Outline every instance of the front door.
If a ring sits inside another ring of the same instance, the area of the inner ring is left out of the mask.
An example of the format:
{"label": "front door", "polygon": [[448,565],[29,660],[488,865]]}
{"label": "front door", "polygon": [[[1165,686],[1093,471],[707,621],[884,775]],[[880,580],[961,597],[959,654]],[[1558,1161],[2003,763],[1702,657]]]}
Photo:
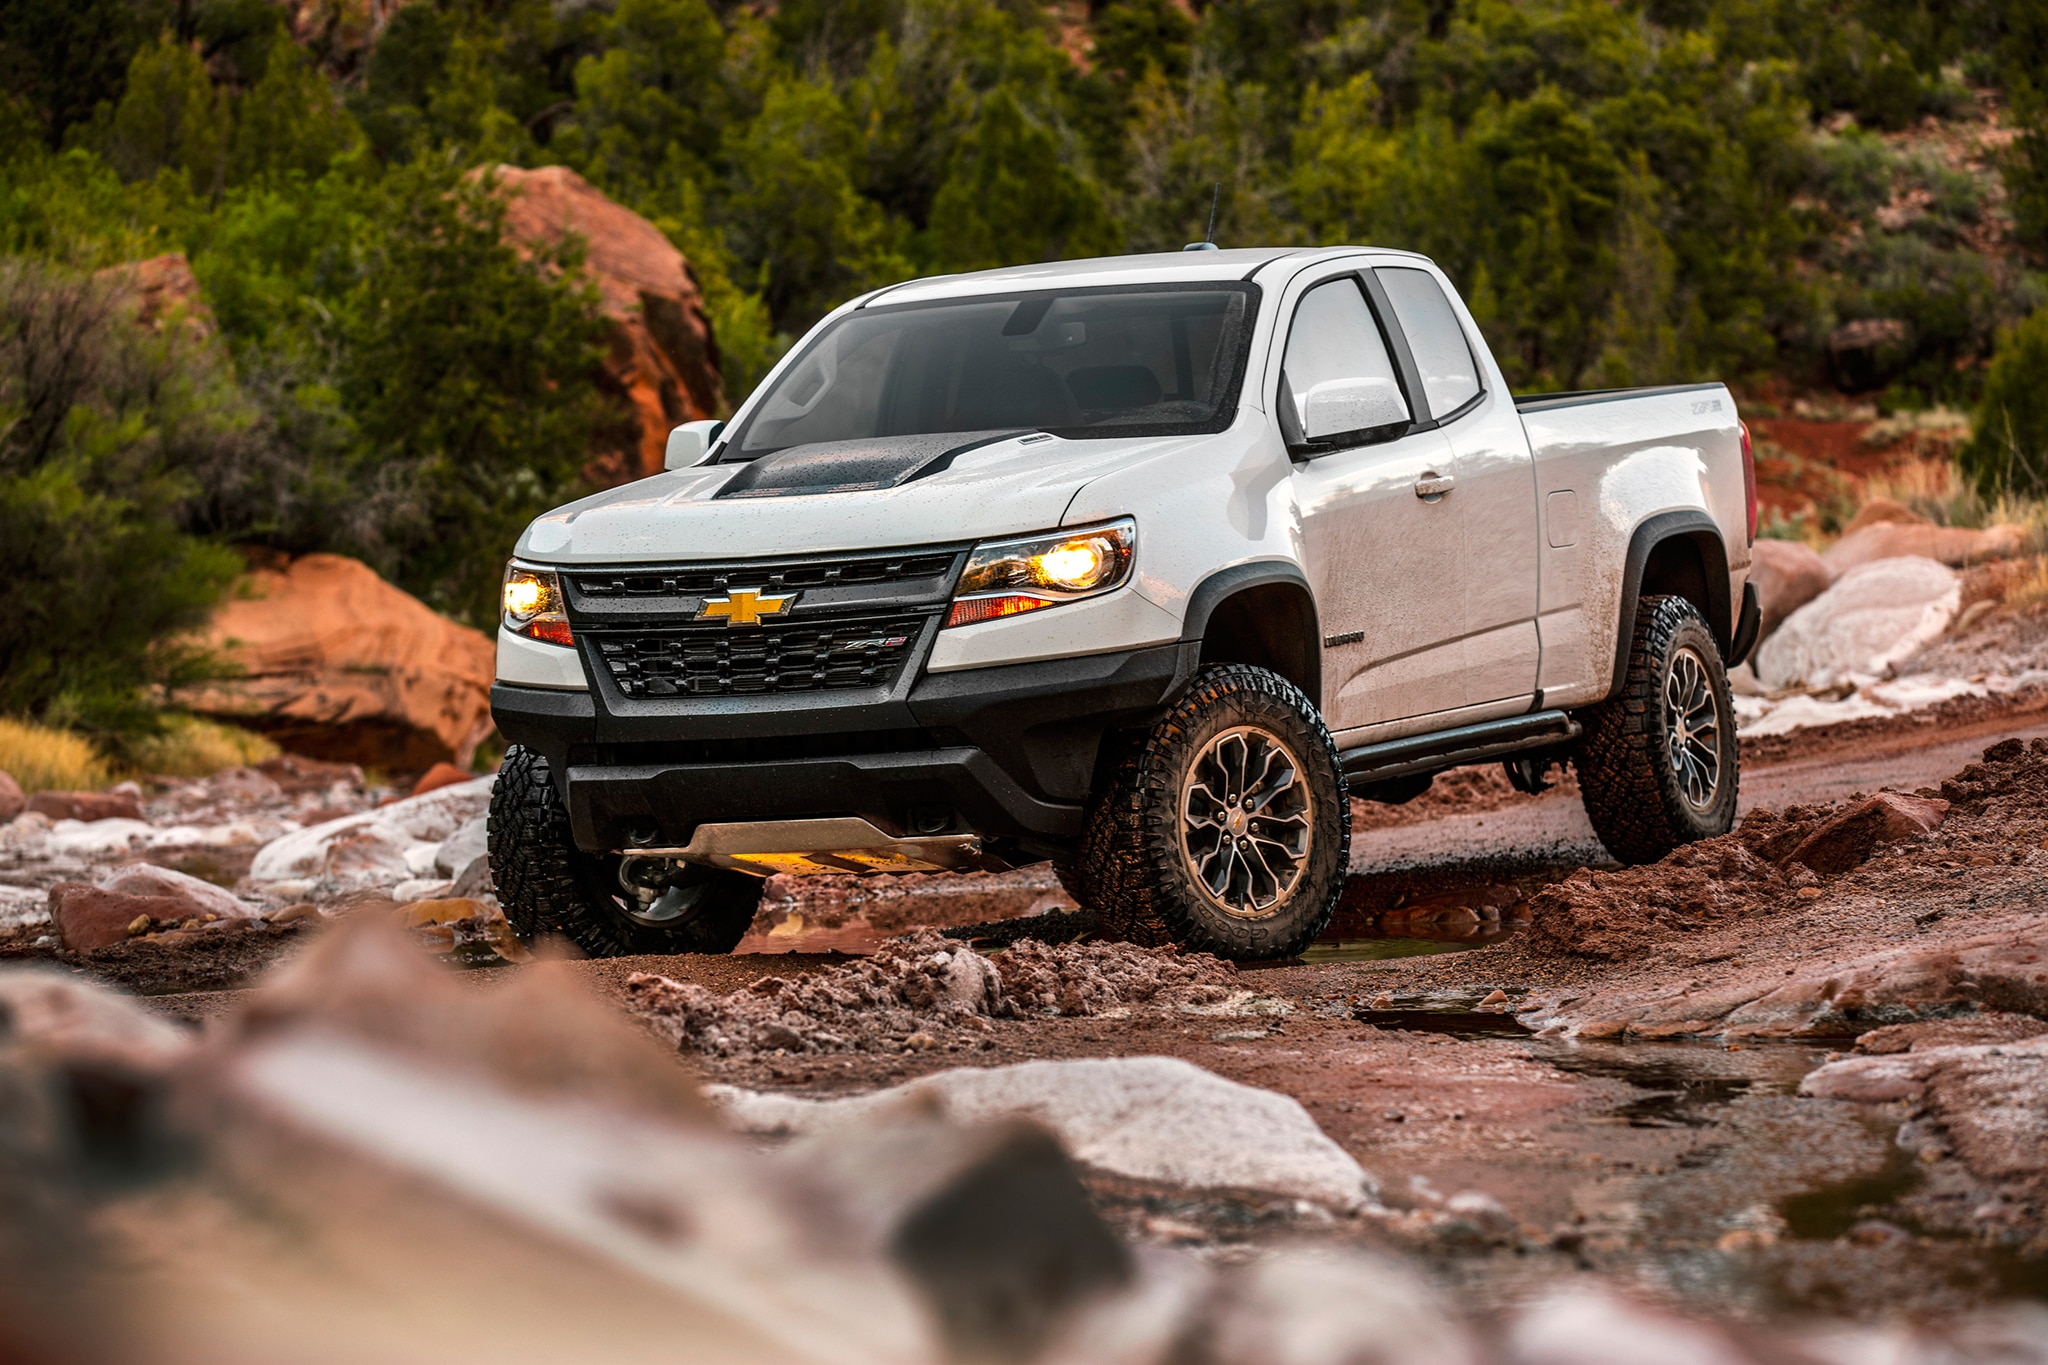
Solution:
{"label": "front door", "polygon": [[1413,415],[1382,329],[1358,278],[1348,274],[1316,285],[1302,296],[1292,318],[1282,367],[1281,424],[1298,455],[1293,474],[1306,566],[1317,600],[1324,640],[1322,709],[1332,732],[1450,710],[1464,703],[1462,638],[1466,628],[1458,586],[1464,553],[1451,444],[1439,430],[1403,435]]}

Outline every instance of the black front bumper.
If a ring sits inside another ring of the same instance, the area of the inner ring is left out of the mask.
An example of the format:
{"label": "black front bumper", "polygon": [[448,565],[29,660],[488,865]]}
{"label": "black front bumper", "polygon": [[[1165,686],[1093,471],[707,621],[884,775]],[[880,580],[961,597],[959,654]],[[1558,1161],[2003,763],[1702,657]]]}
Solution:
{"label": "black front bumper", "polygon": [[494,719],[507,739],[544,753],[566,802],[576,843],[589,851],[686,844],[699,823],[857,815],[899,836],[962,832],[1015,840],[1038,853],[1065,845],[1078,835],[1103,736],[1153,716],[1195,671],[1200,645],[1186,643],[1108,654],[919,676],[908,686],[777,695],[626,699],[602,684],[590,692],[563,692],[498,684],[491,689]]}

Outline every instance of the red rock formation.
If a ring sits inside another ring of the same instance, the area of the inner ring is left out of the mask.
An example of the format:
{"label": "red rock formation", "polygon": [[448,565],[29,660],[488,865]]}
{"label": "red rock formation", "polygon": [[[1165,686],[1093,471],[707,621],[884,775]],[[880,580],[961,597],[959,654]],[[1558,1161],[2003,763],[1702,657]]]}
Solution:
{"label": "red rock formation", "polygon": [[286,570],[256,569],[219,610],[200,641],[240,668],[244,676],[199,687],[178,698],[185,706],[262,731],[286,747],[315,757],[414,772],[447,760],[466,768],[476,747],[492,730],[487,693],[494,674],[494,642],[481,632],[450,621],[355,560],[318,553],[293,561]]}
{"label": "red rock formation", "polygon": [[120,281],[136,296],[138,322],[154,328],[170,317],[177,317],[193,340],[205,341],[216,334],[216,324],[187,258],[183,253],[171,253],[152,258],[112,266],[98,272],[98,278]]}
{"label": "red rock formation", "polygon": [[607,370],[638,419],[638,451],[599,456],[593,473],[605,482],[621,482],[661,471],[669,429],[684,421],[720,416],[725,406],[716,340],[697,283],[685,258],[651,222],[604,196],[570,168],[557,166],[528,170],[502,164],[491,171],[508,196],[507,233],[520,244],[555,243],[571,231],[586,241],[586,270],[600,291],[604,313],[612,322]]}

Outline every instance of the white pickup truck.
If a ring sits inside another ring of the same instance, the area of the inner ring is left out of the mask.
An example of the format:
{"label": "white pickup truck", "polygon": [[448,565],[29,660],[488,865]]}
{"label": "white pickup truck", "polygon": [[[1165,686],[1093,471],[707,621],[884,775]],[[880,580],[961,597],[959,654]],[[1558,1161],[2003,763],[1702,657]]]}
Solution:
{"label": "white pickup truck", "polygon": [[510,746],[492,802],[489,850],[499,896],[519,932],[564,931],[590,954],[730,950],[746,932],[768,875],[1000,869],[1047,860],[1107,931],[1254,960],[1297,953],[1327,925],[1348,868],[1351,800],[1408,801],[1450,767],[1500,760],[1518,787],[1537,791],[1553,763],[1574,763],[1590,820],[1614,856],[1634,863],[1731,827],[1738,757],[1725,670],[1749,652],[1758,618],[1747,575],[1756,519],[1753,461],[1730,393],[1717,383],[1515,399],[1454,288],[1428,259],[1385,249],[1215,250],[1066,262],[915,281],[853,299],[815,326],[727,423],[690,423],[671,434],[666,472],[542,515],[522,535],[506,575],[492,711]]}

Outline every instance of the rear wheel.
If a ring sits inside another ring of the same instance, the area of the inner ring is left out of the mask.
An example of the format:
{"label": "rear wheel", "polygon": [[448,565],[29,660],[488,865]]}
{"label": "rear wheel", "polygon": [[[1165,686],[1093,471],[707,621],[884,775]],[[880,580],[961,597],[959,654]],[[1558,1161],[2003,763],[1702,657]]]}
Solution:
{"label": "rear wheel", "polygon": [[516,934],[528,941],[543,931],[562,932],[592,957],[650,954],[731,952],[751,925],[762,891],[763,881],[740,874],[653,859],[589,854],[575,846],[567,817],[543,755],[518,745],[508,748],[492,797],[489,816],[489,855],[497,895]]}
{"label": "rear wheel", "polygon": [[1325,928],[1341,892],[1348,861],[1350,820],[1347,792],[1331,738],[1312,704],[1298,689],[1268,670],[1241,665],[1215,665],[1201,670],[1179,702],[1147,733],[1127,739],[1093,805],[1080,859],[1082,875],[1106,930],[1140,942],[1176,941],[1186,947],[1242,961],[1289,956],[1304,948]]}
{"label": "rear wheel", "polygon": [[1728,833],[1734,823],[1739,775],[1732,700],[1720,650],[1704,619],[1689,601],[1676,596],[1650,596],[1640,600],[1623,687],[1617,695],[1580,715],[1585,728],[1575,759],[1584,807],[1597,834],[1614,857],[1629,865],[1655,862],[1683,844]]}

